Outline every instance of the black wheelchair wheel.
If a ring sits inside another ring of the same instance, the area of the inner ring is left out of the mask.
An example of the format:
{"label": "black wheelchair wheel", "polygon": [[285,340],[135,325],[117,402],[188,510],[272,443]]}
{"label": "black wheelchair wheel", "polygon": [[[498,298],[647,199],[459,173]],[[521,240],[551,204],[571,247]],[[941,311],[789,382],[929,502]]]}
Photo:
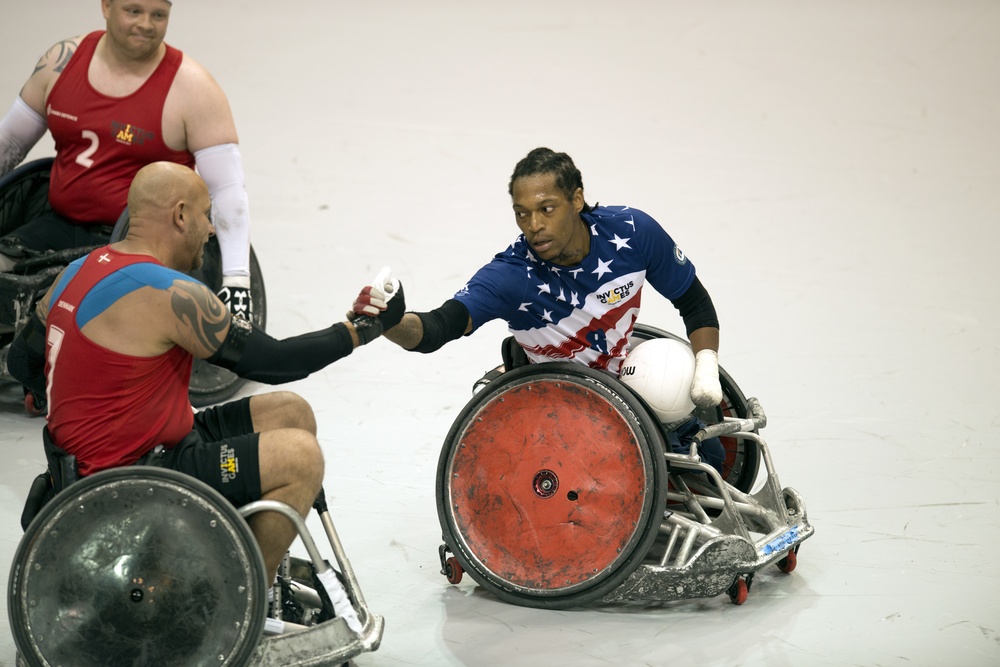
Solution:
{"label": "black wheelchair wheel", "polygon": [[[744,493],[750,493],[756,479],[760,464],[760,453],[756,442],[723,436],[721,440],[726,452],[722,475],[726,482]],[[750,413],[746,398],[731,376],[720,365],[719,374],[724,399],[720,405],[706,410],[698,409],[695,414],[707,424],[718,424],[726,417],[750,418]],[[637,323],[634,327],[631,339],[635,344],[654,338],[670,338],[690,345],[689,341],[659,328]]]}
{"label": "black wheelchair wheel", "polygon": [[266,569],[254,536],[238,511],[215,491],[197,479],[172,470],[149,467],[125,467],[101,472],[75,483],[46,505],[30,524],[15,553],[8,584],[8,609],[11,628],[21,660],[32,667],[71,664],[80,667],[101,667],[107,665],[155,665],[165,667],[240,666],[248,663],[260,640],[267,612]]}
{"label": "black wheelchair wheel", "polygon": [[[190,400],[195,407],[203,407],[228,400],[245,384],[245,380],[228,370],[199,359],[194,360],[189,388]],[[222,286],[221,252],[217,238],[212,236],[206,245],[201,268],[189,273],[190,276],[202,282],[214,292],[218,292]],[[262,330],[266,328],[267,313],[266,292],[261,269],[253,248],[250,247],[250,287],[254,309],[252,320]],[[115,242],[123,239],[127,233],[129,225],[129,215],[127,207],[119,218],[112,233],[111,241]]]}
{"label": "black wheelchair wheel", "polygon": [[42,158],[21,165],[0,179],[0,236],[10,233],[29,220],[52,211],[48,201],[48,189],[53,158]]}
{"label": "black wheelchair wheel", "polygon": [[556,608],[577,607],[597,599],[619,586],[639,565],[657,537],[667,489],[663,437],[657,425],[639,403],[633,392],[611,375],[573,363],[559,362],[521,367],[504,374],[475,395],[463,409],[448,433],[439,459],[436,490],[439,517],[445,541],[463,569],[483,587],[503,601],[529,607]]}

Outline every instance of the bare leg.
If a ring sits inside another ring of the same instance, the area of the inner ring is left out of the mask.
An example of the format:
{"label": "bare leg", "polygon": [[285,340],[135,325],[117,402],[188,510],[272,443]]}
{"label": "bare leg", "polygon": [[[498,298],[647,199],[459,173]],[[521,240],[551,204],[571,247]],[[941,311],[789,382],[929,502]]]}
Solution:
{"label": "bare leg", "polygon": [[278,391],[269,393],[252,396],[250,400],[251,415],[255,432],[263,432],[283,428],[295,428],[305,430],[315,436],[317,431],[315,417],[309,403],[297,394],[287,391]]}
{"label": "bare leg", "polygon": [[[315,435],[315,420],[310,407],[303,399],[289,392],[255,396],[250,400],[255,429],[260,429],[259,452],[262,499],[285,502],[305,517],[308,513],[322,485],[324,470],[323,456]],[[293,525],[285,518],[273,512],[261,512],[251,517],[249,523],[262,551],[269,581],[274,579],[278,566],[297,534]]]}

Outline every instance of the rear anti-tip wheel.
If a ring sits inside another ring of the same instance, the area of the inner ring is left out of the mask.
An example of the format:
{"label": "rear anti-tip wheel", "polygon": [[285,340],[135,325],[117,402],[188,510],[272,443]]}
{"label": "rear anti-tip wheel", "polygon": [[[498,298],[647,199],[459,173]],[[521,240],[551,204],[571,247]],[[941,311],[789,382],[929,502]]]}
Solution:
{"label": "rear anti-tip wheel", "polygon": [[454,584],[459,584],[462,580],[464,571],[461,565],[456,558],[453,556],[447,559],[445,563],[445,575],[449,583]]}
{"label": "rear anti-tip wheel", "polygon": [[747,583],[743,577],[738,577],[730,587],[727,592],[733,604],[738,605],[743,605],[748,598],[749,590]]}
{"label": "rear anti-tip wheel", "polygon": [[796,568],[797,562],[797,555],[795,551],[791,550],[786,555],[786,556],[777,562],[777,566],[780,571],[787,574],[792,572]]}

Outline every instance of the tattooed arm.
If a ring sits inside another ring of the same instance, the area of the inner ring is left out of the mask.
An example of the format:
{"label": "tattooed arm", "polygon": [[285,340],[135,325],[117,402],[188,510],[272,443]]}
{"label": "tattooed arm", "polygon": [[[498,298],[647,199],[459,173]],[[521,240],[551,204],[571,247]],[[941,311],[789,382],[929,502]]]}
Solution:
{"label": "tattooed arm", "polygon": [[352,322],[341,322],[322,330],[280,340],[276,340],[244,319],[232,317],[217,296],[201,283],[176,281],[170,290],[172,315],[176,323],[177,336],[175,342],[196,356],[228,369],[245,378],[269,384],[278,384],[301,379],[350,354],[361,343]]}
{"label": "tattooed arm", "polygon": [[79,43],[80,37],[60,42],[50,48],[39,60],[34,70],[6,115],[0,121],[0,176],[7,174],[16,167],[44,134],[47,128],[45,109],[46,100],[49,92]]}
{"label": "tattooed arm", "polygon": [[229,312],[215,294],[200,282],[177,280],[170,289],[170,303],[176,332],[171,342],[182,347],[198,358],[204,359],[213,355],[222,345],[227,336],[230,325]]}
{"label": "tattooed arm", "polygon": [[78,36],[58,42],[51,47],[39,59],[31,75],[20,92],[20,96],[28,106],[44,117],[46,100],[55,82],[76,50],[83,36]]}

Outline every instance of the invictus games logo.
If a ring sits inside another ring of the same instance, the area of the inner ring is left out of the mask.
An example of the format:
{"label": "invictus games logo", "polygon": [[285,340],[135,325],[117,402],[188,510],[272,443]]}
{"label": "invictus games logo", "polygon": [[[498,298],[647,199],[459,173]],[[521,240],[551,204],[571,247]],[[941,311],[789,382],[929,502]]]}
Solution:
{"label": "invictus games logo", "polygon": [[116,140],[120,143],[131,145],[143,145],[147,140],[151,140],[155,137],[155,133],[129,124],[118,121],[111,121],[111,130],[114,135]]}
{"label": "invictus games logo", "polygon": [[239,472],[239,465],[235,450],[224,443],[220,446],[220,462],[221,482],[224,484],[234,480]]}
{"label": "invictus games logo", "polygon": [[629,281],[626,285],[615,287],[605,292],[596,295],[601,302],[606,305],[613,305],[618,303],[624,299],[628,298],[634,285],[634,281]]}

